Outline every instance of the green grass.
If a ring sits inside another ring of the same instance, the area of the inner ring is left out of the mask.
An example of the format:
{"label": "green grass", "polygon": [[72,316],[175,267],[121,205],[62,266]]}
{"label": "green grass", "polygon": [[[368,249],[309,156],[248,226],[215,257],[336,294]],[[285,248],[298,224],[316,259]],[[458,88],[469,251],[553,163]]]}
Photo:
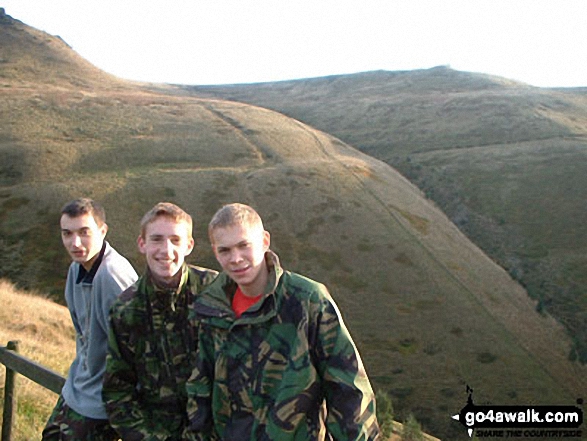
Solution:
{"label": "green grass", "polygon": [[[584,146],[576,141],[555,140],[547,142],[531,142],[513,146],[487,147],[473,151],[453,152],[444,156],[440,153],[417,155],[411,161],[421,163],[421,186],[433,192],[433,197],[439,205],[447,207],[447,213],[456,220],[466,214],[468,220],[460,222],[460,226],[474,242],[478,244],[525,286],[532,297],[540,300],[544,309],[559,319],[574,337],[583,361],[587,363],[587,334],[583,325],[586,312],[585,299],[581,286],[585,287],[584,271],[580,270],[585,261],[581,256],[587,248],[587,227],[580,219],[584,216],[585,206],[578,201],[586,199],[587,165]],[[448,173],[450,182],[444,185],[445,192],[434,190],[442,187]]]}

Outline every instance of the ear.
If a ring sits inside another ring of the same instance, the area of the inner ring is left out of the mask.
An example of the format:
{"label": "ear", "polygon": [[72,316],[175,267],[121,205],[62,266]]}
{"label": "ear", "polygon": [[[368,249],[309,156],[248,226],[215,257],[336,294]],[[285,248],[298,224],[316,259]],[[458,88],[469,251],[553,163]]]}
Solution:
{"label": "ear", "polygon": [[139,250],[141,254],[146,254],[146,244],[145,239],[141,236],[143,235],[139,235],[137,239],[137,245]]}
{"label": "ear", "polygon": [[104,224],[100,227],[100,232],[101,232],[103,239],[106,235],[108,230],[108,225],[106,223],[102,223]]}
{"label": "ear", "polygon": [[263,234],[263,245],[264,251],[267,251],[270,247],[270,234],[268,231],[264,231]]}
{"label": "ear", "polygon": [[193,250],[195,246],[195,240],[192,238],[191,237],[188,241],[187,248],[185,254],[185,256],[188,256]]}
{"label": "ear", "polygon": [[217,248],[212,241],[211,246],[211,248],[213,252],[214,257],[218,260],[219,260],[218,257]]}

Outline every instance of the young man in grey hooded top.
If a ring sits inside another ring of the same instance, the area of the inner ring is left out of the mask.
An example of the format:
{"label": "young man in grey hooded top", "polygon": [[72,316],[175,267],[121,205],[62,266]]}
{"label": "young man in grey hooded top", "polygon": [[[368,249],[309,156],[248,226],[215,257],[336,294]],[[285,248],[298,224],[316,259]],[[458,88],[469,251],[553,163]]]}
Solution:
{"label": "young man in grey hooded top", "polygon": [[118,436],[109,424],[102,399],[102,384],[106,361],[109,315],[110,306],[120,293],[135,282],[138,277],[131,264],[105,241],[107,226],[103,207],[91,199],[81,198],[70,202],[63,207],[60,221],[62,241],[72,260],[67,277],[65,292],[66,303],[71,315],[76,334],[76,357],[71,365],[67,379],[57,403],[42,434],[42,440],[68,440],[72,441],[97,440],[104,441],[117,440]]}

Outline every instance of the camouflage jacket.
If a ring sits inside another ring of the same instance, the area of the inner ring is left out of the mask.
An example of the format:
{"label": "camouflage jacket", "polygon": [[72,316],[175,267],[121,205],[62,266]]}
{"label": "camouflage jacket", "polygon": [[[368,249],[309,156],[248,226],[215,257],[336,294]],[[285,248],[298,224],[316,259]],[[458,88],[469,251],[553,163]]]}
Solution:
{"label": "camouflage jacket", "polygon": [[335,304],[325,286],[302,276],[281,269],[277,256],[269,250],[265,257],[270,269],[270,280],[262,299],[246,311],[237,320],[231,307],[231,300],[237,285],[223,273],[197,298],[190,318],[199,322],[199,347],[196,366],[186,385],[188,397],[188,428],[184,439],[256,440],[298,441],[330,439],[341,440],[375,440],[380,436],[375,414],[375,398],[360,357]]}
{"label": "camouflage jacket", "polygon": [[162,290],[154,285],[149,274],[144,275],[132,286],[122,293],[110,310],[109,348],[103,387],[103,397],[110,422],[125,441],[142,440],[160,440],[173,441],[180,440],[185,423],[185,409],[186,403],[185,382],[192,371],[197,345],[197,330],[188,323],[188,305],[201,290],[215,278],[217,272],[184,264],[180,286],[177,290]]}

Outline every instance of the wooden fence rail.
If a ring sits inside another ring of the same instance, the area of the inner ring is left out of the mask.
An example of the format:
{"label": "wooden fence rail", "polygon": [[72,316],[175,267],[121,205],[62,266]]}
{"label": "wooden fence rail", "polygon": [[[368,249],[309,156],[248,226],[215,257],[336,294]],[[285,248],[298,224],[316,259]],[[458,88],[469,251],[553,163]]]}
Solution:
{"label": "wooden fence rail", "polygon": [[9,341],[6,347],[0,346],[0,363],[5,364],[6,370],[3,415],[1,441],[10,441],[14,415],[15,377],[16,373],[20,373],[31,380],[52,391],[59,394],[65,382],[65,378],[59,374],[23,356],[18,354],[18,341]]}

